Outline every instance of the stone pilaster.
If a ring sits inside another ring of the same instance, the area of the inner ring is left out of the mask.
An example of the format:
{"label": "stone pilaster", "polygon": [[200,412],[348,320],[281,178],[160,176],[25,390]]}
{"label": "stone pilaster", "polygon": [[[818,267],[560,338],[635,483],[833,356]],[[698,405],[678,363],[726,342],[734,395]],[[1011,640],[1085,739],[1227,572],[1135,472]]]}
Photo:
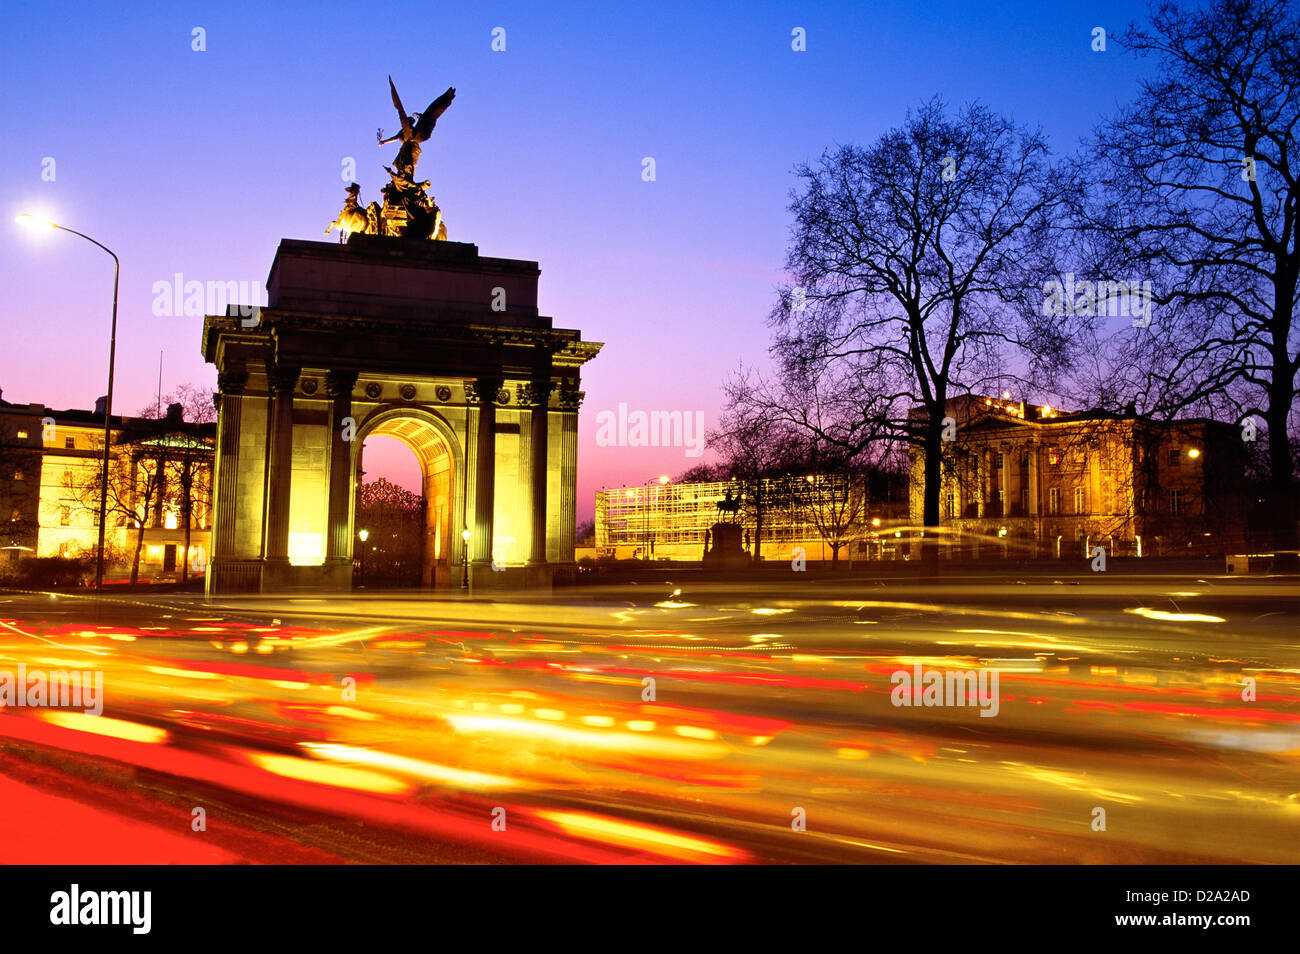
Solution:
{"label": "stone pilaster", "polygon": [[241,464],[239,451],[242,420],[243,393],[248,379],[247,371],[237,367],[218,374],[218,392],[214,398],[218,411],[218,430],[212,480],[215,522],[211,531],[209,547],[209,567],[205,584],[209,595],[213,590],[213,584],[220,574],[220,565],[235,558],[237,506]]}
{"label": "stone pilaster", "polygon": [[[351,511],[352,492],[351,461],[351,445],[344,432],[352,412],[352,393],[358,376],[356,371],[330,371],[326,377],[326,389],[331,399],[331,433],[328,502],[327,562],[343,564],[350,568],[352,552]],[[345,576],[350,580],[350,570]]]}
{"label": "stone pilaster", "polygon": [[548,380],[536,380],[521,390],[521,402],[529,406],[528,424],[529,430],[529,480],[523,484],[525,496],[525,512],[530,514],[531,523],[530,546],[527,564],[537,566],[546,564],[546,534],[548,510],[547,487],[549,474],[548,461],[549,443],[548,439],[550,395],[554,385]]}
{"label": "stone pilaster", "polygon": [[471,564],[481,567],[492,563],[495,497],[495,411],[497,394],[501,387],[501,379],[485,376],[465,384],[467,398],[477,407],[476,434],[474,460],[475,477],[473,522],[470,528],[472,532],[470,558]]}
{"label": "stone pilaster", "polygon": [[562,409],[559,415],[561,424],[560,495],[557,534],[559,564],[573,564],[575,554],[576,475],[578,420],[578,409],[586,394],[575,388],[562,388],[558,393],[558,399]]}
{"label": "stone pilaster", "polygon": [[300,369],[290,367],[277,366],[268,368],[268,379],[273,393],[271,416],[269,423],[270,438],[267,500],[265,515],[264,557],[266,561],[287,564],[291,490],[293,431],[293,400]]}
{"label": "stone pilaster", "polygon": [[1027,485],[1028,491],[1028,498],[1027,515],[1037,517],[1040,511],[1039,492],[1039,454],[1040,446],[1037,442],[1026,445],[1028,456]]}

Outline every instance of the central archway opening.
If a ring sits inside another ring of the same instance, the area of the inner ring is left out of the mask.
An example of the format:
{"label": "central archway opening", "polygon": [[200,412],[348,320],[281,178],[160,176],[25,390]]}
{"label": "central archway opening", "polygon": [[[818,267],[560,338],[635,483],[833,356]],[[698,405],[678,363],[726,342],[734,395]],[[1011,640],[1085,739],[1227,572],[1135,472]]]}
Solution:
{"label": "central archway opening", "polygon": [[[410,416],[384,417],[364,433],[356,460],[357,492],[354,502],[354,547],[361,559],[354,561],[354,582],[369,588],[382,587],[446,588],[450,586],[455,548],[451,539],[454,457],[445,439],[431,422]],[[368,532],[366,542],[359,539],[363,530]]]}

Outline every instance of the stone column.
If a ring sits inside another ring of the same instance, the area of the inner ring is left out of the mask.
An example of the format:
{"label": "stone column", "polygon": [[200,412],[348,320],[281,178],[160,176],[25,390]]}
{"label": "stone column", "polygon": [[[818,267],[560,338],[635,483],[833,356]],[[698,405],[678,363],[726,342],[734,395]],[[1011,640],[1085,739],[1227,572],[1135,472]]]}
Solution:
{"label": "stone column", "polygon": [[1028,491],[1027,515],[1037,517],[1039,513],[1038,484],[1038,460],[1039,444],[1031,443],[1025,446],[1028,453],[1027,487]]}
{"label": "stone column", "polygon": [[221,565],[236,558],[235,548],[240,470],[239,457],[243,393],[249,375],[242,365],[230,365],[228,370],[218,373],[218,421],[217,450],[212,474],[214,510],[209,542],[208,569],[204,586],[208,594],[225,591]]}
{"label": "stone column", "polygon": [[1035,543],[1034,556],[1039,557],[1043,552],[1040,487],[1040,460],[1041,444],[1035,440],[1028,443],[1028,513],[1032,520],[1031,526]]}
{"label": "stone column", "polygon": [[578,410],[585,393],[575,389],[559,391],[561,433],[560,476],[560,501],[557,532],[558,548],[557,563],[573,565],[574,561],[576,494],[576,470]]}
{"label": "stone column", "polygon": [[268,379],[274,395],[272,417],[269,423],[270,441],[268,488],[265,516],[264,560],[268,563],[287,564],[290,509],[293,436],[293,399],[300,369],[276,366],[268,369]]}
{"label": "stone column", "polygon": [[466,383],[466,394],[470,401],[477,404],[477,416],[474,465],[475,471],[475,486],[470,561],[473,566],[490,565],[492,560],[495,494],[495,402],[502,380],[485,376]]}
{"label": "stone column", "polygon": [[548,457],[549,399],[553,384],[548,380],[537,380],[530,383],[524,394],[530,409],[530,440],[529,447],[530,481],[526,484],[527,510],[531,517],[530,553],[526,562],[530,565],[543,565],[547,562],[546,551],[546,535],[548,511],[547,485],[549,476]]}
{"label": "stone column", "polygon": [[326,389],[332,400],[331,417],[330,470],[328,495],[327,549],[326,554],[327,572],[339,575],[334,584],[350,587],[352,543],[350,503],[352,499],[351,476],[351,444],[344,434],[345,423],[351,416],[352,393],[358,376],[356,371],[330,371],[326,376]]}
{"label": "stone column", "polygon": [[1089,471],[1087,508],[1089,515],[1098,516],[1106,513],[1103,497],[1101,463],[1102,455],[1110,448],[1104,436],[1098,443],[1096,447],[1089,447]]}

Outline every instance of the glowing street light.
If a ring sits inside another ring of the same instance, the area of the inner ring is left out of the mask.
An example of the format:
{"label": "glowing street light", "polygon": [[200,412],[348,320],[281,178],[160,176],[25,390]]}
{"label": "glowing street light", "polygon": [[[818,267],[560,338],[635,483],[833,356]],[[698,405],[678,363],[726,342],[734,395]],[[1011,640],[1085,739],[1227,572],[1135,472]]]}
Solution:
{"label": "glowing street light", "polygon": [[29,228],[48,228],[52,230],[59,227],[51,221],[29,213],[23,213],[15,217],[15,222]]}
{"label": "glowing street light", "polygon": [[87,240],[109,254],[114,259],[114,288],[110,345],[108,382],[104,413],[104,442],[100,486],[99,523],[95,586],[97,593],[102,593],[104,570],[104,560],[109,464],[110,460],[111,416],[114,382],[117,307],[120,263],[116,254],[106,246],[87,235],[30,213],[23,213],[14,218],[17,223],[29,228],[46,228],[65,231]]}
{"label": "glowing street light", "polygon": [[1201,451],[1197,448],[1191,448],[1188,452],[1189,458],[1196,459],[1201,456]]}
{"label": "glowing street light", "polygon": [[[360,571],[360,585],[364,588],[364,569],[366,548],[362,546],[361,550]],[[369,535],[368,529],[363,528],[358,531],[358,536],[363,545],[367,540]]]}

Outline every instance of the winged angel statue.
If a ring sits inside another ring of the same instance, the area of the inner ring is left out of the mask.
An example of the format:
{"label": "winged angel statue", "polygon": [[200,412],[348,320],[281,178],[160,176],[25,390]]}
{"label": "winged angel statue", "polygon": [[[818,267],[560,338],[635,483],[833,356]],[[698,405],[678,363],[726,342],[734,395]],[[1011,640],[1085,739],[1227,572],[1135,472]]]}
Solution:
{"label": "winged angel statue", "polygon": [[383,188],[384,205],[373,202],[363,209],[359,199],[359,187],[355,182],[349,186],[344,208],[326,230],[339,229],[343,241],[352,233],[376,234],[409,238],[446,240],[446,227],[434,198],[427,193],[430,181],[416,181],[415,169],[420,157],[422,146],[430,137],[438,120],[451,104],[456,94],[455,88],[449,88],[422,112],[407,115],[390,75],[389,80],[391,96],[401,124],[398,132],[386,138],[382,129],[376,133],[379,146],[400,140],[401,146],[392,167],[384,166],[392,181]]}

